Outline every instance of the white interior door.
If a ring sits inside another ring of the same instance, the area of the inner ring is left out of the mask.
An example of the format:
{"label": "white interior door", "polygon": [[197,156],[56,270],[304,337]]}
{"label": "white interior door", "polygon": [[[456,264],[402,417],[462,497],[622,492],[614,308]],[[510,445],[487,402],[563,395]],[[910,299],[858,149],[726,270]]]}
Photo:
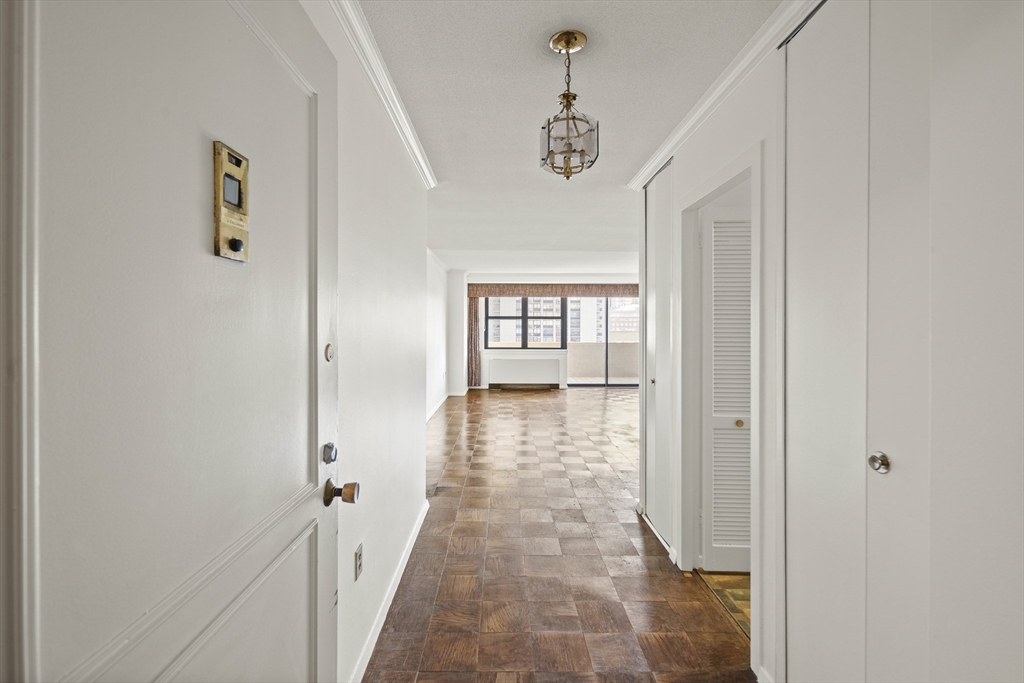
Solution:
{"label": "white interior door", "polygon": [[[39,680],[311,681],[336,679],[337,506],[324,508],[321,488],[333,469],[319,459],[320,444],[337,439],[337,363],[328,364],[322,350],[335,336],[337,265],[337,65],[298,3],[68,2],[37,3],[39,51],[39,473],[38,634],[38,670],[29,674]],[[250,159],[250,262],[245,265],[213,256],[213,141],[221,140]]]}
{"label": "white interior door", "polygon": [[667,166],[647,185],[646,300],[646,378],[644,382],[646,394],[646,496],[645,512],[654,529],[666,540],[674,538],[674,503],[680,485],[674,481],[671,444],[672,419],[670,393],[670,326],[671,280],[672,166]]}
{"label": "white interior door", "polygon": [[865,480],[868,152],[868,2],[827,2],[789,44],[787,60],[786,247],[786,572],[788,681],[863,681],[865,673]]}
{"label": "white interior door", "polygon": [[702,271],[702,353],[703,357],[702,406],[702,567],[710,571],[750,572],[751,515],[750,511],[751,489],[751,224],[749,210],[706,207],[700,211]]}

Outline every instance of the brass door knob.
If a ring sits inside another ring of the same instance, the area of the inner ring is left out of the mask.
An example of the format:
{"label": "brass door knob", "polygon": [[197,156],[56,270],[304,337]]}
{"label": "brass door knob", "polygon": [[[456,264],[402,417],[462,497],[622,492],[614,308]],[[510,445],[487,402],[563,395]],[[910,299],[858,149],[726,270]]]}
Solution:
{"label": "brass door knob", "polygon": [[360,486],[358,482],[353,482],[347,483],[340,487],[335,486],[333,481],[329,478],[325,485],[323,498],[325,506],[330,506],[333,502],[335,498],[339,498],[345,503],[353,504],[357,502],[359,497]]}

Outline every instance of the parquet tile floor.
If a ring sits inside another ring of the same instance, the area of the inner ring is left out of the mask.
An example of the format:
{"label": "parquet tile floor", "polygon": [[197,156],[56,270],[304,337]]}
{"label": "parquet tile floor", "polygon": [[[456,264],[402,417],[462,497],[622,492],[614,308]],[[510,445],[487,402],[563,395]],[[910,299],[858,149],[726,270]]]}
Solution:
{"label": "parquet tile floor", "polygon": [[473,391],[463,398],[450,398],[428,423],[427,489],[430,507],[363,680],[382,683],[726,683],[755,681],[748,667],[749,641],[700,577],[681,573],[634,509],[638,492],[638,391],[634,388],[574,388],[561,391]]}

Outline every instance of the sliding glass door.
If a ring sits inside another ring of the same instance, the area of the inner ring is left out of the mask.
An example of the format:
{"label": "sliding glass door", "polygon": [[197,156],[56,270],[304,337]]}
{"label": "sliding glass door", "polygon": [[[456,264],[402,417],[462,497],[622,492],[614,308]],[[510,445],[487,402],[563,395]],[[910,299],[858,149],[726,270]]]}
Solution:
{"label": "sliding glass door", "polygon": [[569,385],[594,386],[637,386],[639,381],[639,299],[632,297],[567,297],[568,344],[568,381]]}

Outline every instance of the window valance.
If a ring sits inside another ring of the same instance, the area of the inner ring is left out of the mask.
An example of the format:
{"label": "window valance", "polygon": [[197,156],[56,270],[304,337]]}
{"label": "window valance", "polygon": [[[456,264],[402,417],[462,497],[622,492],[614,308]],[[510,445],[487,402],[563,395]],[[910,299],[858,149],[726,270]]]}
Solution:
{"label": "window valance", "polygon": [[639,284],[508,284],[471,283],[468,286],[468,298],[492,297],[639,297]]}

